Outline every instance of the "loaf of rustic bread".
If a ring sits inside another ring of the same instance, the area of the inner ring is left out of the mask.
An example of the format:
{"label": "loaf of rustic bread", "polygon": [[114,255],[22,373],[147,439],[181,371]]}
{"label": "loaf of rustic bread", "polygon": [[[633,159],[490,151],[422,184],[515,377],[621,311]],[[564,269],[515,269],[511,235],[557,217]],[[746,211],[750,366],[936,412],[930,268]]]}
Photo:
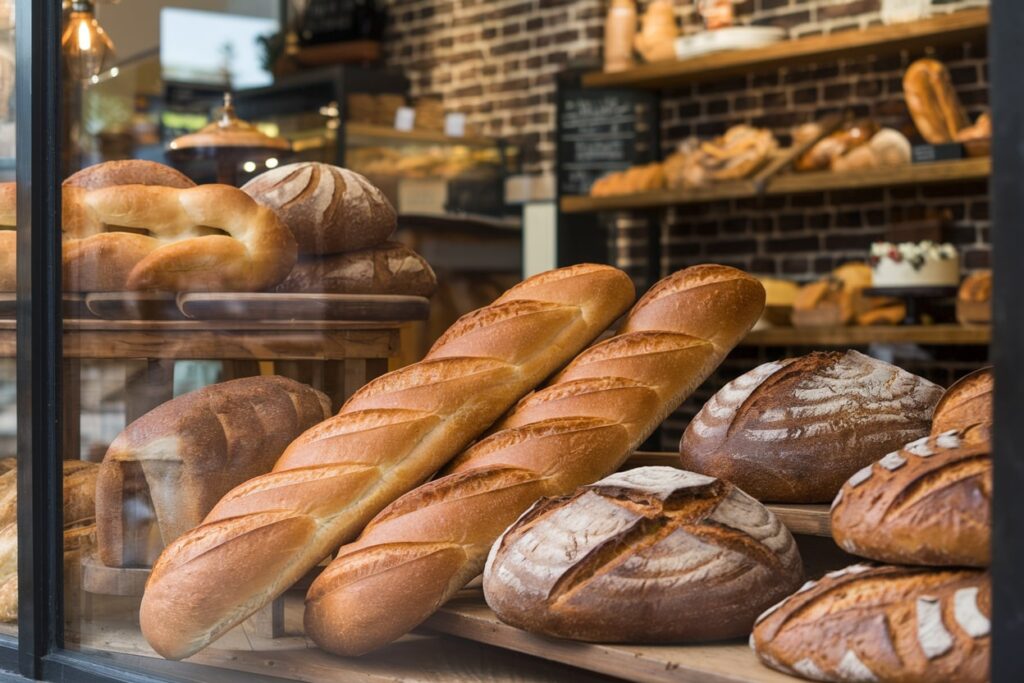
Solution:
{"label": "loaf of rustic bread", "polygon": [[385,195],[362,175],[346,169],[318,162],[298,162],[267,171],[249,181],[241,188],[258,202],[274,210],[295,236],[300,254],[330,254],[368,248],[385,241],[397,225],[396,213]]}
{"label": "loaf of rustic bread", "polygon": [[940,682],[983,683],[989,681],[991,590],[989,574],[978,570],[949,570],[888,566],[856,565],[828,574],[818,582],[810,581],[799,591],[761,615],[751,637],[751,645],[763,663],[776,670],[813,680],[840,683],[935,683]]}
{"label": "loaf of rustic bread", "polygon": [[840,490],[832,506],[832,530],[835,542],[847,552],[890,563],[950,566],[988,566],[990,559],[992,471],[991,449],[985,426],[974,426],[963,432],[951,431],[917,440],[857,472]]}
{"label": "loaf of rustic bread", "polygon": [[935,408],[932,426],[932,435],[952,430],[962,430],[973,425],[992,426],[994,377],[992,367],[985,367],[966,375],[949,387]]}
{"label": "loaf of rustic bread", "polygon": [[759,500],[798,503],[830,502],[845,480],[856,471],[906,443],[928,433],[933,410],[942,395],[941,387],[892,365],[853,351],[810,354],[804,357],[766,363],[725,385],[697,414],[686,429],[680,447],[683,468],[728,480]]}
{"label": "loaf of rustic bread", "polygon": [[566,497],[542,499],[509,528],[491,548],[484,573],[484,589],[487,602],[503,622],[540,634],[586,641],[653,643],[699,641],[747,636],[758,614],[799,588],[804,573],[794,538],[770,511],[728,482],[668,467],[645,467],[613,474]]}
{"label": "loaf of rustic bread", "polygon": [[636,304],[617,335],[584,351],[546,387],[523,399],[489,436],[475,444],[449,465],[444,476],[403,496],[378,515],[355,543],[340,548],[337,558],[312,585],[307,596],[306,631],[323,649],[342,654],[358,654],[390,642],[419,624],[483,569],[487,553],[498,536],[524,511],[541,497],[564,495],[617,470],[625,459],[715,368],[762,314],[765,293],[757,279],[729,267],[707,265],[688,268],[660,281]]}
{"label": "loaf of rustic bread", "polygon": [[609,266],[580,265],[542,273],[516,285],[492,304],[462,317],[439,339],[423,361],[379,377],[355,393],[336,416],[305,432],[289,446],[271,473],[242,484],[224,496],[200,526],[169,545],[153,568],[141,606],[140,621],[144,636],[159,653],[172,659],[190,656],[287,589],[342,543],[352,539],[380,509],[428,478],[508,410],[517,400],[562,366],[620,316],[634,298],[633,285],[625,273]]}
{"label": "loaf of rustic bread", "polygon": [[351,252],[322,256],[308,256],[300,259],[290,273],[273,291],[288,293],[378,294],[432,297],[437,287],[437,279],[432,269],[423,257],[400,243],[389,241],[375,247]]}
{"label": "loaf of rustic bread", "polygon": [[177,397],[155,408],[127,426],[111,444],[101,465],[97,499],[97,528],[100,560],[109,567],[149,566],[164,546],[199,524],[223,494],[240,483],[271,470],[278,457],[295,437],[331,415],[330,399],[324,394],[294,380],[276,376],[242,378],[209,386]]}

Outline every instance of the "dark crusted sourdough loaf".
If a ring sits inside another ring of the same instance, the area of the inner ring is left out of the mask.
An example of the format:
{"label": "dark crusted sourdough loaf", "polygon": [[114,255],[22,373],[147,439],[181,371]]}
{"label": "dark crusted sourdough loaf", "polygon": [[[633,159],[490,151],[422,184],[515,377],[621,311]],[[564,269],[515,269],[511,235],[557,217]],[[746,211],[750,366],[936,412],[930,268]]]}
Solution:
{"label": "dark crusted sourdough loaf", "polygon": [[851,474],[889,452],[928,433],[934,408],[943,393],[941,387],[892,365],[850,350],[844,353],[814,353],[798,358],[766,363],[727,384],[703,408],[687,427],[680,445],[682,468],[726,479],[759,500],[798,503],[828,503]]}

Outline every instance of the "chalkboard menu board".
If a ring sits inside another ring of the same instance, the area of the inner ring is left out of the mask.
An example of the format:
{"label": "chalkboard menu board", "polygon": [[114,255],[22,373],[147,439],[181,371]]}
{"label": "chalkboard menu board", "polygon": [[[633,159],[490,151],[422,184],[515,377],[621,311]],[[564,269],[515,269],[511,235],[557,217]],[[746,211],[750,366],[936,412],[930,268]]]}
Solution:
{"label": "chalkboard menu board", "polygon": [[656,101],[653,94],[640,91],[564,88],[560,91],[558,117],[558,181],[560,194],[587,194],[593,182],[607,173],[656,160],[658,139]]}
{"label": "chalkboard menu board", "polygon": [[329,42],[369,39],[379,40],[383,31],[385,16],[383,11],[377,8],[375,0],[310,0],[301,19],[299,35],[301,42],[308,45]]}

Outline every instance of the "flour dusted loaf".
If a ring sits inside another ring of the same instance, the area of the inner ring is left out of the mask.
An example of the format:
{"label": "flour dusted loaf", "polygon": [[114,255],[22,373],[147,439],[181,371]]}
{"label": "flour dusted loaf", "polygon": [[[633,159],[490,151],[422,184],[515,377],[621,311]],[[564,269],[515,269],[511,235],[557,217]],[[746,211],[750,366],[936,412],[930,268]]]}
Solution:
{"label": "flour dusted loaf", "polygon": [[840,490],[833,504],[831,516],[834,540],[847,552],[884,562],[941,566],[987,566],[990,561],[992,475],[991,448],[985,427],[975,425],[964,432],[951,431],[917,440],[857,472]]}
{"label": "flour dusted loaf", "polygon": [[668,467],[645,467],[617,473],[564,497],[542,499],[512,525],[491,548],[484,573],[484,591],[488,603],[500,619],[514,626],[546,635],[586,641],[653,643],[700,641],[747,636],[758,614],[795,591],[802,581],[802,564],[793,537],[770,511],[728,482]]}
{"label": "flour dusted loaf", "polygon": [[109,567],[149,566],[166,544],[198,525],[224,493],[240,483],[269,471],[289,443],[302,432],[330,416],[332,407],[327,396],[313,388],[284,377],[266,376],[238,379],[209,386],[169,400],[130,424],[111,444],[101,465],[97,499],[97,525],[100,560]]}
{"label": "flour dusted loaf", "polygon": [[933,418],[932,435],[954,430],[962,430],[974,425],[992,426],[994,377],[992,367],[985,367],[975,371],[963,377],[952,385],[945,393],[936,407]]}
{"label": "flour dusted loaf", "polygon": [[331,255],[301,258],[290,273],[273,291],[287,293],[378,294],[389,295],[432,296],[437,289],[437,279],[432,269],[423,257],[400,243],[388,241],[378,246],[357,251]]}
{"label": "flour dusted loaf", "polygon": [[368,248],[385,241],[394,230],[397,222],[396,213],[385,195],[362,175],[346,169],[318,162],[300,162],[279,167],[265,172],[246,183],[241,189],[261,204],[275,210],[294,235],[301,254],[331,254]]}
{"label": "flour dusted loaf", "polygon": [[[141,605],[140,624],[147,641],[164,657],[183,658],[197,651],[286,590],[345,541],[352,540],[373,516],[401,495],[423,482],[488,428],[531,389],[560,368],[624,312],[635,294],[627,274],[608,266],[584,264],[541,273],[513,287],[492,304],[462,317],[439,339],[423,361],[376,378],[353,395],[336,416],[306,431],[288,447],[271,473],[250,480],[227,493],[199,526],[169,545],[154,566]],[[363,594],[371,603],[385,594]]]}
{"label": "flour dusted loaf", "polygon": [[491,432],[452,461],[443,476],[413,490],[379,513],[354,543],[341,547],[336,558],[309,588],[305,618],[306,632],[325,650],[346,655],[364,653],[406,634],[482,571],[491,545],[515,519],[541,497],[566,495],[617,470],[624,461],[691,392],[698,387],[755,323],[764,308],[764,290],[756,279],[736,269],[712,264],[684,269],[656,283],[629,313],[618,334],[585,350],[546,386],[523,399]]}
{"label": "flour dusted loaf", "polygon": [[680,445],[682,468],[728,480],[759,500],[798,503],[828,503],[851,474],[893,450],[928,433],[933,410],[942,395],[941,387],[892,365],[853,351],[809,354],[803,357],[766,363],[727,384],[701,410],[686,429]]}
{"label": "flour dusted loaf", "polygon": [[763,663],[776,670],[813,680],[840,683],[984,683],[989,680],[991,597],[990,576],[980,570],[947,570],[905,567],[856,565],[828,574],[818,582],[810,581],[799,591],[761,615],[751,637],[751,645]]}

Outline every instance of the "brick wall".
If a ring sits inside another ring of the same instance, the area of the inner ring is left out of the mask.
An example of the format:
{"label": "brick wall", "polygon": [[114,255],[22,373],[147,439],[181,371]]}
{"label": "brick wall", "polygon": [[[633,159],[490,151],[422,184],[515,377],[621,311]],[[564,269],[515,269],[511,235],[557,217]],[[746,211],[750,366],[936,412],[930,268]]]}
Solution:
{"label": "brick wall", "polygon": [[605,6],[603,0],[386,0],[391,19],[385,47],[387,63],[404,68],[411,78],[413,95],[441,96],[448,110],[466,113],[471,124],[487,135],[506,138],[520,147],[526,173],[551,172],[554,164],[555,75],[570,64],[582,61],[600,62]]}

